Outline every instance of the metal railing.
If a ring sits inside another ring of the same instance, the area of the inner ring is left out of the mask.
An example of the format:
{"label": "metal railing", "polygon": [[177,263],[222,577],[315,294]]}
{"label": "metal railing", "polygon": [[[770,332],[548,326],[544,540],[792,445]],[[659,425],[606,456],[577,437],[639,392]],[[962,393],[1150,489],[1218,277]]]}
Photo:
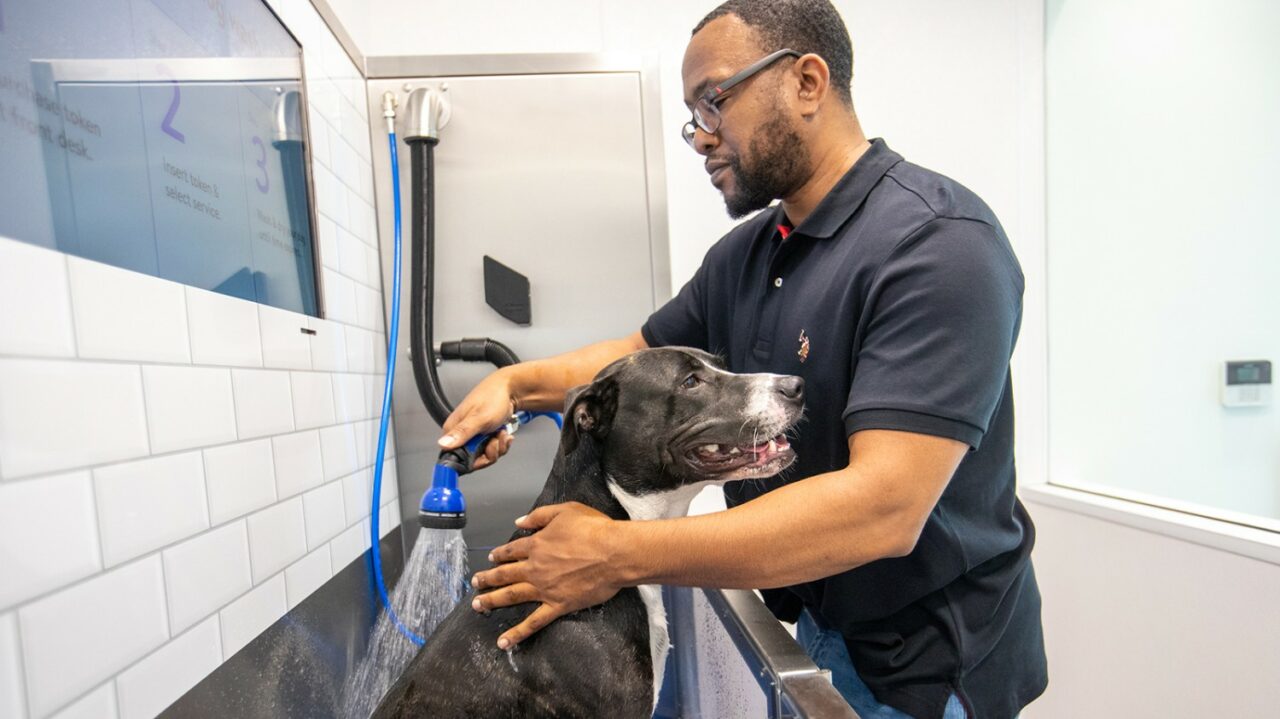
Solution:
{"label": "metal railing", "polygon": [[747,671],[764,696],[764,714],[771,719],[859,719],[857,715],[833,686],[829,671],[819,668],[753,592],[745,590],[670,588],[668,596],[671,613],[671,625],[682,718],[699,719],[705,715],[702,705],[704,694],[700,685],[709,658],[698,654],[709,650],[708,643],[725,639],[709,636],[699,622],[709,611],[741,659],[742,665],[727,672],[723,669],[714,670],[716,682],[741,681]]}

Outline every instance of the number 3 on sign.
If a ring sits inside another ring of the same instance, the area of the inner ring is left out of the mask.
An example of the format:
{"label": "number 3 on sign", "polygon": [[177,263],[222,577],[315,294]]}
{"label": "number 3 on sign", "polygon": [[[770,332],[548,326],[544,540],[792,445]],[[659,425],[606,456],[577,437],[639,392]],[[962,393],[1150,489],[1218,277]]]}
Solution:
{"label": "number 3 on sign", "polygon": [[265,145],[259,136],[253,136],[252,143],[259,148],[259,157],[255,165],[262,171],[262,175],[261,179],[255,178],[256,187],[261,193],[266,194],[269,190],[270,185],[266,165],[266,159],[267,155]]}

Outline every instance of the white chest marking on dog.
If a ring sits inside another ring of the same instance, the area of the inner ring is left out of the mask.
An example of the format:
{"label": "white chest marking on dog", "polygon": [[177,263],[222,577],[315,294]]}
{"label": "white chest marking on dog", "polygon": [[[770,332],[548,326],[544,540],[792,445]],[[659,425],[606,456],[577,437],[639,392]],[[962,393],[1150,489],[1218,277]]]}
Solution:
{"label": "white chest marking on dog", "polygon": [[[683,486],[671,491],[641,495],[633,495],[620,488],[614,481],[609,480],[607,485],[611,493],[619,502],[632,520],[649,520],[684,516],[687,512],[692,499],[706,486],[714,482],[706,482]],[[659,585],[641,585],[637,587],[645,607],[648,618],[650,651],[653,674],[654,707],[656,707],[663,680],[666,658],[670,648],[667,620]]]}

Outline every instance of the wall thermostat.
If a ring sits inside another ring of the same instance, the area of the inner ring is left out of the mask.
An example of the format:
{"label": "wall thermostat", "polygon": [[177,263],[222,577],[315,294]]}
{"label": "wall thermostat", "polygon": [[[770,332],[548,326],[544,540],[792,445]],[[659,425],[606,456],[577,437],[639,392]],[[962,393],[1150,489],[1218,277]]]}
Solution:
{"label": "wall thermostat", "polygon": [[1221,400],[1224,407],[1256,407],[1269,405],[1271,401],[1272,379],[1272,362],[1265,360],[1252,361],[1226,361],[1223,379]]}

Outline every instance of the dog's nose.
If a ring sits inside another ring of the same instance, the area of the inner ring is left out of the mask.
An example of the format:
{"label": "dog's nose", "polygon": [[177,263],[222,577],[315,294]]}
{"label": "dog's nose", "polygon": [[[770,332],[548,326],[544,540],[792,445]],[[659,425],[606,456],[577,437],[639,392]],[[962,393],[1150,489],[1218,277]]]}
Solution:
{"label": "dog's nose", "polygon": [[786,398],[790,400],[799,400],[803,398],[804,388],[804,381],[801,377],[795,376],[785,376],[776,380],[776,386],[779,392]]}

